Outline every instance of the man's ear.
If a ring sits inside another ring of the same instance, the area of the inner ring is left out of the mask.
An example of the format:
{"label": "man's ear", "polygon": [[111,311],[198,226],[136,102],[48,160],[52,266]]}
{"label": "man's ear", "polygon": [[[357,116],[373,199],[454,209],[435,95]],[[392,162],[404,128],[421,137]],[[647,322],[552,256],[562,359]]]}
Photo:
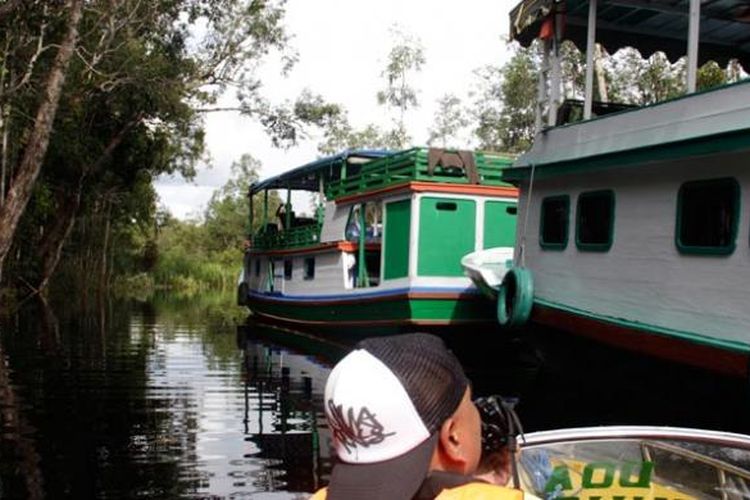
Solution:
{"label": "man's ear", "polygon": [[460,466],[465,464],[466,460],[460,434],[458,432],[458,428],[456,420],[451,416],[441,425],[439,440],[439,445],[446,461],[454,465]]}

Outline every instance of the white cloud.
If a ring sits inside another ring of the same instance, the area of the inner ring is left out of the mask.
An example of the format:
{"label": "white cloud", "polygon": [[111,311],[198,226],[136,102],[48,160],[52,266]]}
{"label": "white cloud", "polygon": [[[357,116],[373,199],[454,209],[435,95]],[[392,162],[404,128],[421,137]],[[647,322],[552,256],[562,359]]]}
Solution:
{"label": "white cloud", "polygon": [[[260,70],[265,94],[275,101],[291,99],[307,88],[345,106],[353,123],[358,126],[373,122],[387,127],[390,119],[376,102],[375,94],[383,84],[380,75],[390,47],[389,30],[396,23],[406,32],[421,40],[425,50],[426,63],[422,71],[412,81],[420,91],[421,108],[407,116],[407,126],[417,145],[425,143],[438,97],[449,92],[465,99],[474,79],[473,70],[488,64],[502,64],[508,57],[502,37],[508,33],[508,13],[515,3],[507,0],[467,0],[461,3],[450,0],[381,0],[377,2],[365,2],[361,0],[290,0],[287,6],[286,25],[300,56],[299,61],[287,78],[281,77],[278,64],[269,63]],[[310,161],[317,157],[316,140],[306,141],[287,151],[274,149],[258,124],[236,113],[210,113],[206,118],[206,140],[213,168],[200,170],[193,185],[160,178],[155,185],[162,201],[178,217],[202,211],[214,190],[228,180],[230,164],[248,152],[263,163],[262,177],[272,176]]]}

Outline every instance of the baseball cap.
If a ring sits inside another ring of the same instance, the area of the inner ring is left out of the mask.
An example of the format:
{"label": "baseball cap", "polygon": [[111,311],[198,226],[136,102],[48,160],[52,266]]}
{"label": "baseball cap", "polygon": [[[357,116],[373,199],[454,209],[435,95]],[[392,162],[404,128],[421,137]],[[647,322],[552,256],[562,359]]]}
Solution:
{"label": "baseball cap", "polygon": [[351,499],[376,500],[411,499],[427,475],[441,426],[457,409],[469,383],[458,360],[439,337],[421,333],[364,339],[332,369],[326,385],[324,407],[339,461],[333,469],[327,495],[328,500]]}

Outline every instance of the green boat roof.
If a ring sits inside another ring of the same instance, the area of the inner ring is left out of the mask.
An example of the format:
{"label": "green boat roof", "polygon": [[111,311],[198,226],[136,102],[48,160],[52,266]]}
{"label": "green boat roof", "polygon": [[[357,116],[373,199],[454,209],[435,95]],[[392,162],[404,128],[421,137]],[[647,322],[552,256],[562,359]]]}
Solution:
{"label": "green boat roof", "polygon": [[315,191],[319,190],[319,179],[321,174],[328,179],[333,173],[334,167],[339,167],[344,164],[358,165],[375,159],[394,154],[395,151],[370,149],[354,149],[344,151],[335,155],[322,158],[267,179],[251,185],[250,190],[250,195],[269,189],[285,189]]}
{"label": "green boat roof", "polygon": [[[689,0],[598,0],[596,41],[605,47],[610,54],[624,47],[634,47],[646,58],[658,51],[663,51],[672,62],[686,54],[689,16]],[[712,60],[724,67],[730,59],[737,59],[747,71],[750,67],[750,0],[702,0],[701,5],[699,64]],[[526,48],[538,37],[542,23],[549,15],[557,13],[564,16],[565,28],[562,39],[571,41],[580,49],[585,51],[589,0],[524,0],[510,12],[510,37]]]}

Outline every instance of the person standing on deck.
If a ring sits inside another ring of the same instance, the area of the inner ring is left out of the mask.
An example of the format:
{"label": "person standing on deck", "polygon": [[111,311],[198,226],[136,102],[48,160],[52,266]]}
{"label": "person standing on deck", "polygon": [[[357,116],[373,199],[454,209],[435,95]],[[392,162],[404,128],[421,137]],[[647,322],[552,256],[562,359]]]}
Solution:
{"label": "person standing on deck", "polygon": [[[485,482],[475,477],[481,456],[481,421],[479,412],[472,401],[470,384],[459,362],[438,337],[420,333],[365,339],[333,368],[327,381],[324,400],[325,411],[339,461],[333,469],[330,484],[313,495],[312,500],[360,499],[364,500],[481,499],[524,499],[523,491]],[[508,479],[509,475],[505,470],[484,477]],[[506,452],[502,467],[507,469],[511,455]]]}

